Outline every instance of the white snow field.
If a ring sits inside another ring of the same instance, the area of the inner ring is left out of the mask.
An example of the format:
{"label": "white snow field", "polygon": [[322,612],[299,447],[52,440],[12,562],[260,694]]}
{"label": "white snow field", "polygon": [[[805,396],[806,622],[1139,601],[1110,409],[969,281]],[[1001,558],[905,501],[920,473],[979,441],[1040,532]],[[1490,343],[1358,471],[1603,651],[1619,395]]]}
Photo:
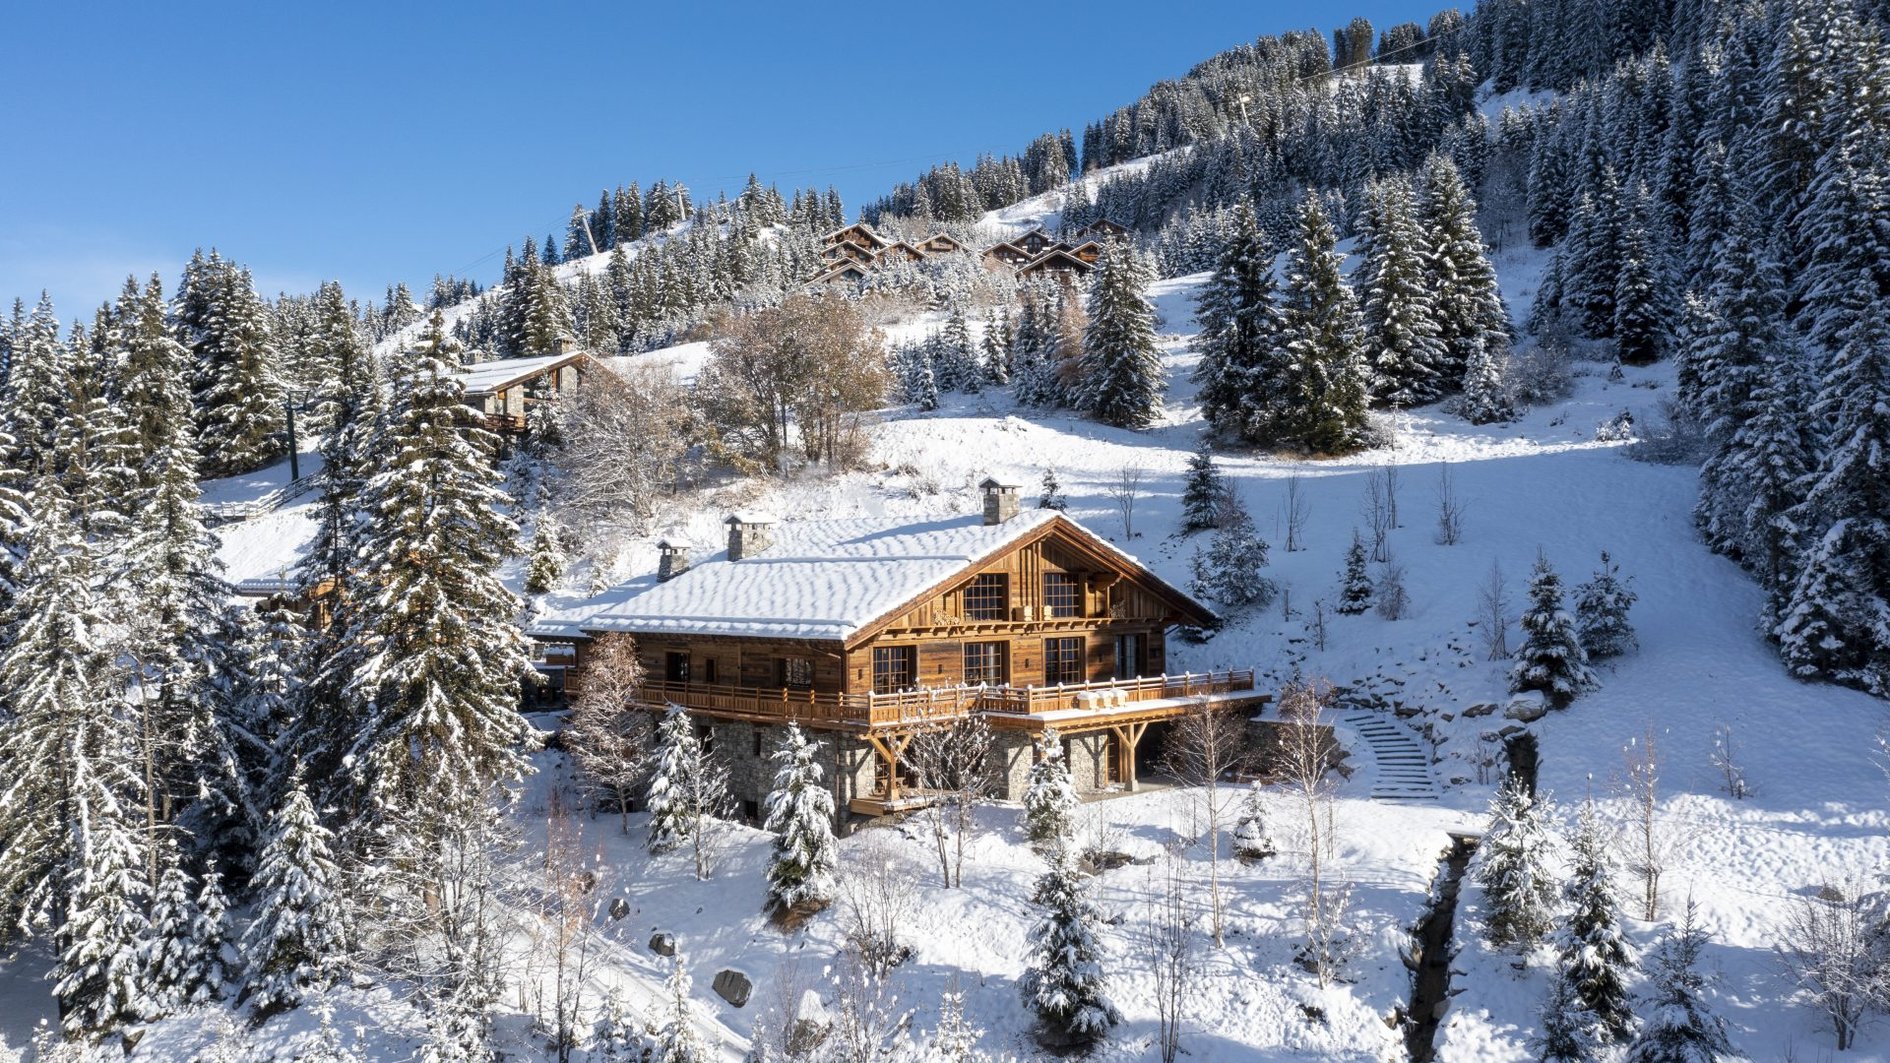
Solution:
{"label": "white snow field", "polygon": [[[1746,577],[1697,543],[1690,520],[1695,470],[1632,462],[1594,430],[1624,409],[1645,417],[1672,388],[1671,368],[1631,369],[1611,383],[1605,365],[1579,362],[1572,396],[1508,425],[1476,428],[1434,407],[1397,414],[1392,446],[1338,461],[1302,462],[1251,453],[1216,458],[1272,547],[1269,569],[1283,596],[1198,645],[1174,641],[1173,666],[1191,670],[1254,666],[1276,682],[1297,670],[1415,712],[1407,719],[1353,706],[1331,714],[1353,755],[1337,804],[1340,873],[1355,885],[1354,954],[1344,979],[1322,990],[1292,959],[1301,937],[1298,845],[1286,796],[1274,798],[1272,824],[1283,854],[1253,867],[1223,862],[1229,917],[1226,947],[1202,946],[1182,1043],[1190,1061],[1403,1059],[1403,1035],[1389,1024],[1412,988],[1404,961],[1450,831],[1481,831],[1491,788],[1479,737],[1504,726],[1506,663],[1484,659],[1476,596],[1494,561],[1507,573],[1515,615],[1538,550],[1573,588],[1609,550],[1641,597],[1632,614],[1641,648],[1600,668],[1601,687],[1533,725],[1541,740],[1541,787],[1557,797],[1564,823],[1585,797],[1625,824],[1624,747],[1653,735],[1660,757],[1661,819],[1672,836],[1660,918],[1695,900],[1715,941],[1706,953],[1711,1001],[1752,1059],[1820,1058],[1832,1043],[1817,1014],[1799,1004],[1773,949],[1796,900],[1821,883],[1866,879],[1886,864],[1890,800],[1876,741],[1885,706],[1859,693],[1790,680],[1754,626],[1761,595]],[[622,543],[618,576],[652,572],[658,534],[717,543],[728,510],[761,507],[781,515],[943,517],[975,512],[984,476],[1020,483],[1030,505],[1045,467],[1055,467],[1075,518],[1184,587],[1196,541],[1176,538],[1182,470],[1202,431],[1188,378],[1196,275],[1155,285],[1172,388],[1162,423],[1141,433],[1014,406],[1007,392],[946,396],[937,413],[885,412],[871,471],[739,485],[676,501],[649,537]],[[843,932],[833,911],[788,935],[761,917],[767,835],[734,827],[711,881],[696,883],[686,853],[654,859],[610,817],[579,818],[599,873],[595,989],[619,983],[634,1006],[653,1007],[666,968],[646,946],[653,931],[673,932],[693,974],[699,1022],[732,1059],[785,985],[831,992]],[[940,993],[956,983],[988,1049],[1037,1056],[1017,989],[1032,912],[1025,895],[1042,862],[1023,841],[1015,805],[986,807],[960,890],[941,889],[919,825],[876,824],[842,842],[843,859],[874,835],[895,836],[925,892],[907,940],[915,951],[886,984],[921,1035],[935,1020]],[[1437,1039],[1439,1060],[1525,1060],[1553,958],[1492,953],[1478,939],[1480,891],[1466,884],[1459,912],[1452,992]],[[1152,868],[1135,863],[1098,875],[1112,995],[1126,1017],[1096,1058],[1125,1061],[1158,1059],[1153,977],[1140,942],[1151,919]],[[1397,469],[1399,526],[1389,536],[1412,600],[1403,620],[1328,615],[1326,648],[1317,648],[1307,625],[1316,601],[1335,599],[1343,552],[1362,517],[1366,478],[1379,465]],[[1088,804],[1138,859],[1179,841],[1203,891],[1208,867],[1196,791],[1153,788]],[[334,993],[335,1028],[372,1058],[408,1058],[423,1027],[397,994],[378,988]],[[289,565],[309,529],[307,499],[221,530],[231,578],[274,575]],[[548,752],[525,789],[517,819],[529,845],[541,845],[552,796],[576,808],[567,763]],[[39,963],[0,968],[0,1034],[17,1046],[27,1027],[17,1008],[49,1013]],[[137,1047],[138,1060],[187,1058],[220,1028],[211,1016],[160,1023]],[[1445,463],[1469,509],[1461,543],[1435,542],[1435,493]],[[1730,799],[1710,758],[1718,727],[1730,725],[1752,796]],[[287,1058],[315,1036],[316,1020],[306,1011],[275,1019],[254,1034]],[[1297,472],[1309,504],[1305,549],[1285,552],[1282,497]],[[1106,491],[1127,466],[1147,470],[1130,539]],[[1498,257],[1511,307],[1527,307],[1540,259]],[[709,990],[725,966],[755,979],[755,999],[736,1010]],[[519,996],[508,993],[500,1036],[530,1055]],[[637,361],[693,372],[700,349],[641,355]],[[1890,1054],[1890,1031],[1867,1026],[1857,1057]],[[555,609],[580,599],[583,571],[536,606]],[[213,485],[220,501],[272,487],[268,472],[249,486]],[[1625,919],[1635,945],[1651,945],[1660,924]],[[1433,756],[1427,775],[1409,763],[1413,747]],[[604,912],[620,896],[632,910],[617,921]],[[1639,889],[1624,872],[1624,900]]]}

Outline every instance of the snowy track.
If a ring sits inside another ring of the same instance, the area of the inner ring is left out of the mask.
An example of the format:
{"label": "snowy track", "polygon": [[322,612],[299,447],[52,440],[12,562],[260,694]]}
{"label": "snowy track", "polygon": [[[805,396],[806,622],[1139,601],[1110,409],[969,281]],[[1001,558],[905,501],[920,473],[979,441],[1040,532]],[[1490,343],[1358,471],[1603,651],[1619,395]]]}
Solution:
{"label": "snowy track", "polygon": [[1341,722],[1360,736],[1373,759],[1376,769],[1369,795],[1375,800],[1402,801],[1437,801],[1440,796],[1440,789],[1431,767],[1429,755],[1424,746],[1410,730],[1392,716],[1361,711],[1350,713],[1341,718]]}

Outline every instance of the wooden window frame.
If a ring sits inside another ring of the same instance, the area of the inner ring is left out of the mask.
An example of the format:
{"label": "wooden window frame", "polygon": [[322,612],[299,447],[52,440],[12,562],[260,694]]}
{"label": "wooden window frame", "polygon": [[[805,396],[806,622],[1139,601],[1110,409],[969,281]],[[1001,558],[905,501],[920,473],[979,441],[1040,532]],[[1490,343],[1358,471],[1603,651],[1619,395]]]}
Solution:
{"label": "wooden window frame", "polygon": [[1056,685],[1060,683],[1083,683],[1086,679],[1086,641],[1082,636],[1045,638],[1043,648],[1045,681],[1047,685]]}
{"label": "wooden window frame", "polygon": [[679,683],[689,683],[691,679],[691,663],[690,655],[686,652],[669,651],[665,656],[665,681]]}
{"label": "wooden window frame", "polygon": [[966,619],[982,621],[1001,621],[1009,619],[1010,593],[1008,573],[985,573],[977,576],[962,592],[963,610]]}
{"label": "wooden window frame", "polygon": [[1007,686],[1009,682],[1008,642],[1000,641],[963,642],[962,647],[963,672],[962,680],[965,685]]}
{"label": "wooden window frame", "polygon": [[[812,658],[802,657],[784,657],[777,659],[777,667],[780,686],[787,689],[812,689],[814,685],[815,670]],[[804,671],[805,679],[796,679],[796,674]]]}
{"label": "wooden window frame", "polygon": [[909,645],[894,645],[890,646],[875,646],[872,650],[872,689],[874,693],[886,694],[914,688],[917,684],[917,647]]}
{"label": "wooden window frame", "polygon": [[1070,573],[1046,572],[1043,577],[1044,615],[1048,618],[1074,618],[1083,616],[1083,594],[1081,581]]}

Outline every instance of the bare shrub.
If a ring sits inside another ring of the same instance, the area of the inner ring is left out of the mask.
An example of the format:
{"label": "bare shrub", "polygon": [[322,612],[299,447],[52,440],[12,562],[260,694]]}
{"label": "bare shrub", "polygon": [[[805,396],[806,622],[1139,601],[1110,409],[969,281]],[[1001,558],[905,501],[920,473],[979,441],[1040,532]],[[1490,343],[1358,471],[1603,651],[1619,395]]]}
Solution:
{"label": "bare shrub", "polygon": [[1440,463],[1437,491],[1437,526],[1435,541],[1441,545],[1455,545],[1460,542],[1463,534],[1466,503],[1457,493],[1449,462]]}
{"label": "bare shrub", "polygon": [[901,940],[900,934],[910,923],[920,900],[915,869],[898,852],[898,843],[883,830],[869,830],[841,865],[838,880],[842,926],[847,946],[865,970],[881,978],[911,952]]}
{"label": "bare shrub", "polygon": [[1395,525],[1395,480],[1390,472],[1391,466],[1378,466],[1368,473],[1366,481],[1366,494],[1360,510],[1371,536],[1371,559],[1382,563],[1389,558],[1389,533]]}
{"label": "bare shrub", "polygon": [[1735,746],[1733,729],[1730,724],[1722,723],[1716,728],[1712,758],[1713,765],[1722,774],[1722,789],[1735,800],[1741,800],[1749,796],[1751,792],[1741,767]]}
{"label": "bare shrub", "polygon": [[1134,512],[1142,490],[1147,471],[1140,466],[1124,465],[1117,470],[1114,480],[1107,486],[1106,491],[1115,507],[1121,523],[1125,541],[1134,539]]}
{"label": "bare shrub", "polygon": [[587,647],[584,674],[562,742],[572,756],[587,788],[599,804],[615,811],[626,834],[634,792],[648,771],[654,728],[652,713],[631,702],[645,678],[633,637],[623,633],[600,633]]}
{"label": "bare shrub", "polygon": [[1192,892],[1178,847],[1167,846],[1162,859],[1150,870],[1149,895],[1155,899],[1156,908],[1145,935],[1144,950],[1153,970],[1159,1026],[1158,1041],[1163,1063],[1175,1063],[1180,1051],[1181,1032],[1192,987],[1198,949],[1197,919],[1188,900]]}
{"label": "bare shrub", "polygon": [[1884,975],[1876,947],[1877,907],[1855,882],[1841,885],[1826,884],[1800,900],[1788,917],[1778,949],[1780,960],[1799,983],[1801,999],[1825,1014],[1833,1030],[1838,1052],[1849,1050],[1868,1011],[1884,1000]]}
{"label": "bare shrub", "polygon": [[1287,477],[1284,504],[1285,542],[1284,547],[1287,552],[1297,552],[1305,548],[1305,528],[1310,515],[1310,502],[1305,490],[1303,476],[1297,470]]}
{"label": "bare shrub", "polygon": [[1206,821],[1210,872],[1208,893],[1210,901],[1210,929],[1217,945],[1223,942],[1224,906],[1219,873],[1220,828],[1228,804],[1234,799],[1223,784],[1224,776],[1246,761],[1249,753],[1244,716],[1227,704],[1203,698],[1196,700],[1174,724],[1164,748],[1165,767],[1187,783],[1200,788],[1202,810]]}
{"label": "bare shrub", "polygon": [[1627,867],[1641,883],[1641,918],[1652,922],[1658,915],[1662,876],[1679,839],[1662,812],[1658,790],[1660,766],[1654,728],[1650,723],[1640,739],[1624,748],[1626,790],[1630,803],[1627,837]]}
{"label": "bare shrub", "polygon": [[1330,732],[1318,723],[1321,710],[1330,700],[1330,686],[1322,682],[1302,680],[1287,684],[1281,691],[1276,767],[1297,808],[1307,940],[1299,950],[1300,963],[1317,978],[1322,989],[1340,973],[1351,951],[1348,921],[1351,887],[1337,872],[1336,788],[1330,776],[1335,748]]}
{"label": "bare shrub", "polygon": [[1380,567],[1375,581],[1376,597],[1374,608],[1378,616],[1386,620],[1395,621],[1405,617],[1409,608],[1409,598],[1405,583],[1405,571],[1404,566],[1388,558]]}
{"label": "bare shrub", "polygon": [[1574,374],[1568,349],[1563,343],[1546,339],[1522,348],[1513,353],[1504,371],[1503,384],[1512,401],[1519,405],[1542,406],[1553,404],[1567,398],[1573,392]]}
{"label": "bare shrub", "polygon": [[1493,560],[1489,574],[1478,592],[1479,616],[1483,644],[1489,661],[1509,658],[1510,652],[1507,643],[1507,632],[1512,607],[1506,578],[1498,562]]}
{"label": "bare shrub", "polygon": [[639,535],[647,530],[660,499],[675,488],[692,435],[684,392],[669,373],[643,366],[620,374],[608,372],[594,373],[569,404],[562,432],[565,445],[553,454],[553,463],[559,474],[557,492],[566,509],[574,512],[586,524],[622,528]]}
{"label": "bare shrub", "polygon": [[1662,399],[1652,416],[1643,417],[1637,424],[1636,440],[1624,449],[1624,453],[1633,460],[1660,465],[1697,465],[1704,461],[1711,449],[1704,424],[1688,407],[1671,399]]}
{"label": "bare shrub", "polygon": [[984,715],[966,714],[937,722],[914,737],[904,758],[916,775],[919,788],[933,792],[935,798],[922,812],[935,844],[943,885],[948,889],[961,885],[966,845],[975,832],[975,805],[989,793],[989,760],[995,737]]}

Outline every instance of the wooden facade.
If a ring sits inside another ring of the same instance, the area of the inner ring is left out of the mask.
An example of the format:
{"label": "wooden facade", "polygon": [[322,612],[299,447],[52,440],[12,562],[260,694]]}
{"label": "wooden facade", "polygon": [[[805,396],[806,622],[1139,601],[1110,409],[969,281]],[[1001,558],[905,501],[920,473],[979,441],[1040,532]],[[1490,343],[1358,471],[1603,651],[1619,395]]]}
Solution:
{"label": "wooden facade", "polygon": [[1101,218],[1082,227],[1070,234],[1071,239],[1081,241],[1090,240],[1127,239],[1131,234],[1128,228],[1107,218]]}
{"label": "wooden facade", "polygon": [[1093,271],[1094,266],[1068,251],[1058,248],[1054,248],[1046,253],[1017,268],[1017,275],[1021,278],[1049,278],[1067,282],[1086,275]]}
{"label": "wooden facade", "polygon": [[900,261],[915,262],[924,260],[927,256],[922,250],[902,241],[888,245],[875,257],[874,262]]}
{"label": "wooden facade", "polygon": [[567,399],[580,389],[587,375],[605,370],[594,358],[582,351],[567,354],[534,358],[506,359],[472,364],[458,374],[464,386],[464,401],[485,415],[486,428],[503,436],[521,435],[528,429],[530,406],[549,398]]}

